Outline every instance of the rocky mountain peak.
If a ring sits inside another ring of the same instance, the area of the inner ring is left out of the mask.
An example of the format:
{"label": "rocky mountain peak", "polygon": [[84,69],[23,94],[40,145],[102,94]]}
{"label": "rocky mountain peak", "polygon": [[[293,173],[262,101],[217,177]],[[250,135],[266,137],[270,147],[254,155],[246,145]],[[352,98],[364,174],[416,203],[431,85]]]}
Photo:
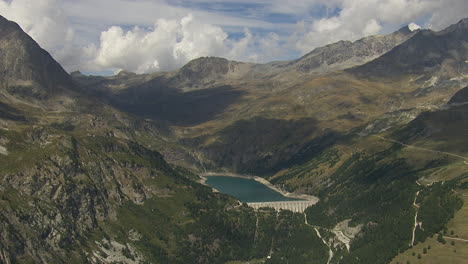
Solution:
{"label": "rocky mountain peak", "polygon": [[407,25],[399,30],[391,34],[385,35],[378,35],[366,37],[353,42],[349,41],[341,41],[318,48],[315,49],[301,58],[293,62],[294,66],[301,72],[316,73],[332,70],[338,70],[343,69],[357,65],[363,64],[382,55],[410,38],[419,31],[417,30],[411,31]]}
{"label": "rocky mountain peak", "polygon": [[7,92],[13,95],[24,97],[32,97],[35,99],[43,99],[51,96],[55,93],[59,91],[73,86],[72,80],[66,71],[53,58],[48,52],[43,49],[29,36],[23,31],[19,25],[0,16],[0,91]]}
{"label": "rocky mountain peak", "polygon": [[133,77],[138,75],[136,73],[124,70],[122,70],[116,75],[119,77]]}
{"label": "rocky mountain peak", "polygon": [[7,19],[0,15],[0,31],[2,34],[3,35],[7,34],[10,32],[17,30],[21,30],[20,26],[16,23],[12,21],[7,20]]}
{"label": "rocky mountain peak", "polygon": [[418,30],[411,38],[384,55],[366,64],[349,71],[363,75],[386,76],[395,75],[403,73],[422,73],[436,71],[445,65],[446,71],[451,68],[460,71],[464,71],[466,63],[464,63],[468,57],[468,19],[464,19],[442,31],[436,32],[429,30]]}
{"label": "rocky mountain peak", "polygon": [[241,78],[247,74],[252,64],[232,61],[230,61],[224,58],[214,57],[203,57],[192,60],[180,69],[172,80],[173,84],[180,87],[192,88],[202,84],[215,83],[220,80],[233,79]]}
{"label": "rocky mountain peak", "polygon": [[230,62],[225,58],[213,57],[202,57],[193,60],[188,63],[184,66],[179,71],[182,76],[190,79],[200,77],[205,77],[208,75],[220,75],[228,73],[229,69]]}

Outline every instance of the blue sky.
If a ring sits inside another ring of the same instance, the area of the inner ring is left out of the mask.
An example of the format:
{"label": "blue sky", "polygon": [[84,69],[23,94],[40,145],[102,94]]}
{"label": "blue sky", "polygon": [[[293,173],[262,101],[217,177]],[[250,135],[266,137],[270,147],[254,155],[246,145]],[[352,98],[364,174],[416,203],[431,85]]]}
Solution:
{"label": "blue sky", "polygon": [[425,28],[440,30],[468,15],[468,1],[464,0],[296,0],[292,1],[276,0],[220,0],[214,1],[202,0],[9,0],[0,0],[0,14],[16,22],[42,46],[46,49],[69,71],[77,70],[96,73],[113,73],[123,69],[141,73],[148,72],[174,70],[191,60],[201,56],[219,56],[234,60],[262,63],[270,61],[294,59],[318,47],[342,40],[355,40],[369,35],[390,33],[410,23],[415,23]]}

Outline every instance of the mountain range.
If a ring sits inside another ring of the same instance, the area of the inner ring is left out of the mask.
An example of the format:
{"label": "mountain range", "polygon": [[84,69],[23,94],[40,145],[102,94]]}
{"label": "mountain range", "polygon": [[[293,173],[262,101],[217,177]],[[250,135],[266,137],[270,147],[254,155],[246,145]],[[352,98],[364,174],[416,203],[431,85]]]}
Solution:
{"label": "mountain range", "polygon": [[[315,49],[297,60],[256,64],[211,57],[197,58],[175,72],[158,72],[141,75],[125,71],[111,77],[83,75],[79,72],[68,73],[44,50],[15,23],[0,16],[0,227],[0,263],[192,263],[286,263],[403,263],[410,260],[412,251],[425,249],[427,256],[448,263],[463,263],[467,253],[463,246],[468,238],[466,209],[468,149],[467,135],[468,127],[468,18],[441,31],[401,29],[389,35],[367,37],[354,42],[342,41]],[[211,171],[258,175],[287,191],[318,196],[321,200],[302,214],[270,209],[255,210],[229,196],[218,193],[199,183],[198,173]],[[444,239],[458,243],[441,243]]]}

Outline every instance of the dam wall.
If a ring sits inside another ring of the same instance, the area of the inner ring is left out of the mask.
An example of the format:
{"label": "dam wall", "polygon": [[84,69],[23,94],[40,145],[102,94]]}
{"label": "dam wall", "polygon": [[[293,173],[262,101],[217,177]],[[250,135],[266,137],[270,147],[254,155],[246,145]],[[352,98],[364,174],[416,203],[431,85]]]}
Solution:
{"label": "dam wall", "polygon": [[249,206],[257,210],[258,209],[264,207],[269,207],[274,209],[278,211],[281,210],[289,210],[293,212],[296,212],[303,213],[307,207],[311,206],[317,203],[317,201],[313,201],[303,200],[301,201],[289,201],[267,202],[257,202],[247,203],[248,205]]}

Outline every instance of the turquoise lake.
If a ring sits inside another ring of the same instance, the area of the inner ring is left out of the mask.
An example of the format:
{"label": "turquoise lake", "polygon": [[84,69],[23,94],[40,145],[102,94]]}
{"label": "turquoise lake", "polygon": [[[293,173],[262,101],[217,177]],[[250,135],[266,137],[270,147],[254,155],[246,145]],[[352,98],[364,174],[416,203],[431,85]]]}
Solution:
{"label": "turquoise lake", "polygon": [[238,199],[242,202],[261,202],[284,201],[292,201],[299,200],[301,199],[288,198],[277,192],[269,188],[263,184],[252,179],[240,178],[236,177],[218,176],[207,176],[206,184],[214,188],[223,193],[228,194]]}

